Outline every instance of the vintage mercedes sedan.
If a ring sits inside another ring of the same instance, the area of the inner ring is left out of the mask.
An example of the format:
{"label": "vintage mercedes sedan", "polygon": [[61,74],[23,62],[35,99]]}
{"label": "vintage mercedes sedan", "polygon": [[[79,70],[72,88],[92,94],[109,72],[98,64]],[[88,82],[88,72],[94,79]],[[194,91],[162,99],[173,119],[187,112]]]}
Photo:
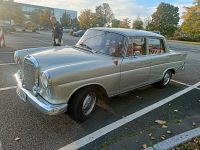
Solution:
{"label": "vintage mercedes sedan", "polygon": [[19,71],[14,75],[18,84],[17,89],[17,93],[23,101],[32,103],[37,108],[44,113],[50,115],[56,115],[67,111],[72,118],[78,122],[82,122],[88,118],[93,111],[98,100],[102,99],[104,97],[110,97],[144,86],[151,84],[155,85],[159,87],[164,87],[168,85],[171,79],[172,75],[183,69],[185,64],[186,54],[181,53],[170,50],[169,49],[166,39],[162,35],[150,32],[130,29],[100,28],[91,28],[85,32],[85,33],[75,46],[51,47],[26,49],[16,51],[14,57],[15,61],[19,64]]}

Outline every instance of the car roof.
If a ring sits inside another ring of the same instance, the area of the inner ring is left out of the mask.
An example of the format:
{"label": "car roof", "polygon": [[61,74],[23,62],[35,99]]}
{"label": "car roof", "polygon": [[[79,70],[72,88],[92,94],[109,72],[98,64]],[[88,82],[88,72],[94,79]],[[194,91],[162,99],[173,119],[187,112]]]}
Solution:
{"label": "car roof", "polygon": [[117,28],[107,28],[101,27],[98,27],[94,28],[90,28],[94,30],[99,30],[103,31],[112,32],[124,35],[128,37],[137,36],[152,37],[154,37],[165,38],[165,37],[159,34],[148,31],[140,30],[133,29]]}

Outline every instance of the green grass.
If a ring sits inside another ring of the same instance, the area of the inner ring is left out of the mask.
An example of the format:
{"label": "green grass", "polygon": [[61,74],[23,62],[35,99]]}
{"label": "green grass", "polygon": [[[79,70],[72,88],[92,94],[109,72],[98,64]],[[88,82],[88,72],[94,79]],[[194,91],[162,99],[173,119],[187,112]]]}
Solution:
{"label": "green grass", "polygon": [[197,42],[185,41],[172,40],[168,40],[169,42],[173,42],[186,44],[199,45],[200,45],[200,42]]}

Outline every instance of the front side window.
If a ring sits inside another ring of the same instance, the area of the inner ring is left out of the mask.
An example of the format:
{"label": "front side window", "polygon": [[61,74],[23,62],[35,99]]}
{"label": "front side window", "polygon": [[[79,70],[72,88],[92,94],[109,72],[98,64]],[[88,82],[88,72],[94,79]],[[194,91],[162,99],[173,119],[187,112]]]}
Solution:
{"label": "front side window", "polygon": [[149,42],[148,46],[149,50],[149,54],[161,54],[165,52],[163,41],[162,39],[150,38],[149,37],[149,41],[148,44]]}
{"label": "front side window", "polygon": [[146,48],[145,38],[141,37],[132,37],[134,38],[129,38],[129,41],[127,53],[126,55],[127,57],[134,56],[146,55],[146,50],[145,46]]}
{"label": "front side window", "polygon": [[76,45],[76,46],[88,48],[89,50],[94,51],[97,53],[100,53],[116,57],[120,57],[123,56],[124,52],[124,36],[121,35],[116,33],[113,33],[105,31],[93,30],[87,30],[83,37],[82,37]]}

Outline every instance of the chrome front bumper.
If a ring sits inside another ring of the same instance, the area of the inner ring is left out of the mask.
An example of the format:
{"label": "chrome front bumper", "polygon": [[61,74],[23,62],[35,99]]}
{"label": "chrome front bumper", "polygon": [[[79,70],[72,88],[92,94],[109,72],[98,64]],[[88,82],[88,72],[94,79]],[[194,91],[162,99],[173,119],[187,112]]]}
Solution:
{"label": "chrome front bumper", "polygon": [[37,96],[33,95],[30,91],[25,89],[25,88],[22,87],[22,84],[19,76],[17,72],[15,75],[14,75],[18,85],[17,86],[17,90],[16,90],[19,97],[25,102],[29,102],[42,112],[42,113],[50,115],[55,115],[63,113],[67,111],[67,104],[52,104],[48,102],[40,96],[39,95]]}

